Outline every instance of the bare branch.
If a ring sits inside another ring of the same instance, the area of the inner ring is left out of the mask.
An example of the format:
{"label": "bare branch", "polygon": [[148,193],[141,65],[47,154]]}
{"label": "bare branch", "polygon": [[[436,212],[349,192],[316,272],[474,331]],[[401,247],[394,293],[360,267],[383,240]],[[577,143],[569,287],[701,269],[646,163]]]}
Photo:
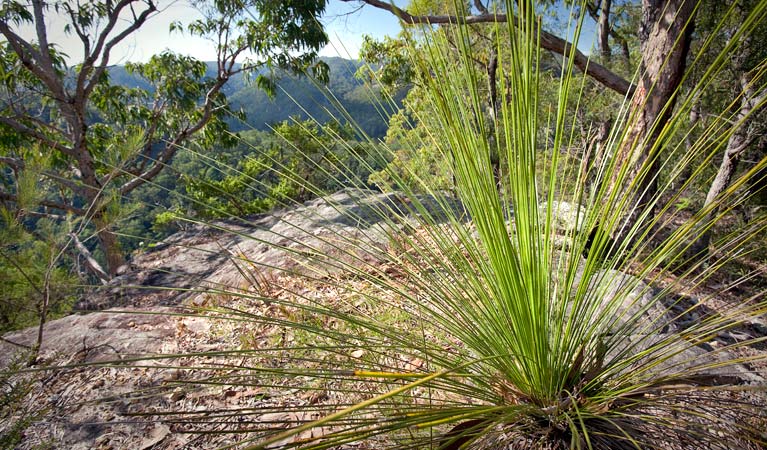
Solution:
{"label": "bare branch", "polygon": [[9,157],[6,157],[0,156],[0,164],[4,164],[12,167],[18,169],[23,169],[24,165],[24,164],[23,160],[18,159]]}
{"label": "bare branch", "polygon": [[39,53],[40,57],[38,63],[43,66],[43,70],[49,73],[55,73],[52,60],[50,56],[49,44],[47,34],[45,19],[43,10],[45,6],[45,2],[41,0],[33,0],[32,2],[35,25],[38,44],[40,48]]}
{"label": "bare branch", "polygon": [[92,255],[91,253],[79,239],[75,233],[68,233],[80,255],[84,258],[87,268],[101,280],[102,284],[105,284],[109,281],[110,277],[98,262]]}
{"label": "bare branch", "polygon": [[65,221],[68,217],[58,214],[54,214],[45,212],[31,211],[24,211],[25,216],[45,218],[50,219],[56,221]]}
{"label": "bare branch", "polygon": [[604,66],[592,61],[569,42],[554,35],[541,30],[541,47],[559,54],[573,58],[574,64],[576,67],[603,85],[619,94],[626,96],[632,96],[636,88],[636,86],[610,70]]}
{"label": "bare branch", "polygon": [[[540,33],[542,48],[573,59],[576,67],[610,89],[622,95],[631,95],[635,89],[634,85],[622,77],[603,66],[592,61],[571,43],[542,29]],[[411,25],[422,24],[430,25],[439,24],[474,24],[483,23],[506,22],[511,19],[517,25],[517,19],[513,16],[509,16],[505,14],[492,14],[483,13],[476,15],[461,16],[441,15],[414,15],[390,3],[379,0],[359,0],[371,6],[388,11],[398,17],[403,23]],[[341,0],[348,3],[353,0]]]}
{"label": "bare branch", "polygon": [[28,345],[17,343],[1,336],[0,337],[0,341],[4,342],[11,345],[17,346],[21,348],[28,349],[32,349],[32,347]]}
{"label": "bare branch", "polygon": [[[147,9],[143,11],[133,20],[131,24],[122,31],[107,42],[107,39],[118,21],[120,12],[127,6],[131,5],[135,0],[121,0],[110,13],[107,25],[101,33],[91,54],[87,55],[78,79],[78,95],[81,87],[85,99],[89,96],[106,69],[108,65],[111,50],[124,39],[139,29],[152,14],[157,11],[156,5],[150,0],[146,0]],[[87,86],[84,83],[84,76],[88,73],[95,63],[100,54],[101,59]]]}

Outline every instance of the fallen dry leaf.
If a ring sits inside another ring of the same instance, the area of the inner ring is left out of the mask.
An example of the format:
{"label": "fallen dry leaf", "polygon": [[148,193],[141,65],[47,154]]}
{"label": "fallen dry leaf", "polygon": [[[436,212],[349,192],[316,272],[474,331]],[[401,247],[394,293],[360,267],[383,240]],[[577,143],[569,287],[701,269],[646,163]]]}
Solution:
{"label": "fallen dry leaf", "polygon": [[145,450],[150,448],[154,446],[163,440],[170,432],[170,428],[162,424],[159,424],[150,431],[148,436],[144,438],[139,447],[139,450]]}

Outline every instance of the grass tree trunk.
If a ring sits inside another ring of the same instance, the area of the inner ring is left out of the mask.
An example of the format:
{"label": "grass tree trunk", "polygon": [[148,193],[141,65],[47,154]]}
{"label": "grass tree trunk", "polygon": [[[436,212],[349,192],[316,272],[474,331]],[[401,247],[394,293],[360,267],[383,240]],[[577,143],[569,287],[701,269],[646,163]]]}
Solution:
{"label": "grass tree trunk", "polygon": [[608,189],[620,196],[628,195],[628,201],[636,205],[631,216],[622,218],[619,225],[610,235],[615,242],[622,242],[628,229],[635,225],[641,214],[649,206],[649,199],[654,198],[657,190],[657,171],[653,161],[662,144],[659,140],[663,127],[672,113],[676,95],[685,70],[685,62],[689,47],[690,36],[693,28],[694,0],[642,0],[643,12],[639,33],[641,44],[640,79],[632,102],[632,115],[629,119],[631,124],[614,156],[616,165],[630,167],[629,172],[621,177],[615,176],[608,181]]}

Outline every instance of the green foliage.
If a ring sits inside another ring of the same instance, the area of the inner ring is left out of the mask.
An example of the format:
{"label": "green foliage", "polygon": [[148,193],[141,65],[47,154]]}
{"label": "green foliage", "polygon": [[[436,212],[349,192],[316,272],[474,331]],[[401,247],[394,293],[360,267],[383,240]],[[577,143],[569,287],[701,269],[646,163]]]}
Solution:
{"label": "green foliage", "polygon": [[0,298],[0,333],[35,325],[39,322],[47,277],[50,302],[48,309],[48,318],[56,318],[69,313],[76,298],[78,280],[71,273],[64,262],[55,262],[56,256],[63,243],[61,233],[56,224],[44,219],[36,221],[34,235],[26,231],[6,209],[0,209],[3,215],[0,225]]}
{"label": "green foliage", "polygon": [[[310,73],[327,82],[328,69],[325,63],[317,60],[317,52],[329,41],[316,17],[324,11],[325,1],[293,2],[266,0],[194,2],[204,16],[184,29],[176,23],[170,29],[212,40],[218,57],[211,74],[206,64],[189,57],[166,52],[154,56],[146,63],[128,64],[126,70],[142,79],[141,87],[127,87],[111,83],[108,68],[112,48],[137,31],[160,10],[152,0],[74,2],[58,1],[29,3],[10,0],[3,3],[0,52],[0,112],[3,136],[40,143],[51,155],[51,163],[44,175],[48,189],[38,192],[47,205],[64,214],[73,214],[92,222],[111,275],[125,262],[115,235],[123,196],[154,179],[168,166],[181,145],[198,145],[204,148],[233,145],[226,118],[243,116],[232,112],[223,88],[235,74],[254,73],[257,85],[269,90],[275,86],[266,75],[280,69],[293,74]],[[64,57],[48,39],[54,26],[60,26],[82,44],[83,61],[69,68]],[[27,161],[12,149],[3,149],[5,176],[12,178]],[[24,190],[0,192],[7,204],[18,203],[16,193]],[[21,26],[34,30],[34,38],[25,40]],[[62,21],[50,21],[51,14],[61,14]]]}
{"label": "green foliage", "polygon": [[6,171],[0,179],[4,191],[13,193],[16,201],[12,208],[0,204],[0,292],[0,332],[22,328],[36,324],[40,320],[46,288],[49,294],[50,305],[47,309],[51,316],[55,317],[68,313],[73,302],[76,291],[72,288],[78,281],[67,267],[68,262],[58,260],[60,249],[66,246],[66,234],[72,225],[68,218],[61,219],[38,213],[42,201],[51,188],[50,184],[45,182],[44,173],[51,169],[52,157],[38,146],[7,149],[10,155],[22,155],[26,162],[23,168],[17,168],[13,176]]}
{"label": "green foliage", "polygon": [[402,107],[390,117],[385,142],[392,151],[391,161],[385,169],[372,174],[369,181],[380,189],[388,190],[393,189],[402,184],[416,192],[424,192],[430,190],[450,190],[454,188],[451,164],[446,164],[439,154],[438,150],[432,142],[434,137],[431,132],[434,118],[426,112],[427,94],[424,88],[424,80],[418,74],[409,55],[409,49],[418,43],[409,33],[402,33],[397,39],[386,38],[381,43],[366,37],[360,54],[367,64],[358,71],[358,76],[381,86],[389,93],[395,93],[404,88],[408,88]]}
{"label": "green foliage", "polygon": [[[416,75],[414,69],[407,56],[408,38],[406,34],[397,38],[385,37],[383,41],[377,41],[369,36],[363,36],[363,41],[360,53],[360,59],[366,62],[366,65],[361,66],[358,71],[357,76],[361,78],[380,83],[389,88],[407,87],[413,82]],[[373,71],[372,67],[378,67],[378,71]]]}
{"label": "green foliage", "polygon": [[176,222],[180,215],[177,211],[162,211],[156,215],[152,227],[153,230],[161,233],[171,231],[177,231]]}
{"label": "green foliage", "polygon": [[430,137],[428,133],[429,126],[427,117],[421,116],[424,120],[415,121],[409,113],[417,111],[419,107],[418,93],[423,92],[415,88],[410,93],[404,103],[406,107],[391,117],[385,143],[392,149],[392,160],[386,167],[370,175],[369,182],[382,190],[390,190],[400,188],[404,185],[415,192],[440,191],[449,191],[454,189],[452,166],[451,161],[446,161],[439,155],[438,150],[434,145],[429,143]]}

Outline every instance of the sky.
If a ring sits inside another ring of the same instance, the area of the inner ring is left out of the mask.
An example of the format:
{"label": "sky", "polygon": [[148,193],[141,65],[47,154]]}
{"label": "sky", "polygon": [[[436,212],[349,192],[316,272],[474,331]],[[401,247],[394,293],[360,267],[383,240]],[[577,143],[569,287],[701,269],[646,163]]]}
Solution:
{"label": "sky", "polygon": [[[200,13],[185,0],[160,0],[158,4],[160,12],[149,19],[140,30],[126,38],[115,49],[110,58],[110,64],[123,64],[127,62],[145,62],[153,55],[165,50],[188,55],[201,60],[211,61],[216,59],[214,44],[209,41],[177,32],[169,34],[169,25],[174,21],[189,23],[201,17]],[[341,56],[347,58],[357,58],[364,33],[379,39],[387,35],[394,36],[400,31],[400,23],[391,13],[368,6],[362,7],[355,2],[329,1],[325,13],[321,19],[331,42],[320,52],[321,56]],[[83,59],[82,45],[77,37],[65,33],[63,28],[66,22],[65,17],[49,12],[47,20],[49,41],[56,43],[63,52],[68,55],[68,64],[77,63]],[[25,26],[21,31],[21,35],[26,38],[34,38],[34,29],[30,26]]]}
{"label": "sky", "polygon": [[[153,55],[165,50],[187,55],[206,61],[212,61],[216,59],[213,42],[177,32],[170,34],[169,27],[172,21],[187,23],[201,17],[200,13],[185,0],[158,0],[160,12],[149,19],[139,31],[129,36],[115,48],[110,58],[110,64],[123,64],[127,62],[145,62]],[[357,58],[364,34],[379,39],[387,36],[395,36],[401,29],[397,18],[390,13],[370,6],[361,7],[359,3],[330,0],[322,20],[331,43],[321,50],[320,56],[339,56],[352,59]],[[50,12],[47,21],[50,42],[55,42],[64,53],[68,55],[68,63],[73,64],[83,60],[82,47],[77,37],[65,34],[63,27],[66,22],[63,17]],[[583,34],[591,36],[583,39],[578,48],[588,53],[593,35],[593,24],[587,23]],[[31,38],[34,34],[33,27],[27,26],[21,30],[22,37]]]}

